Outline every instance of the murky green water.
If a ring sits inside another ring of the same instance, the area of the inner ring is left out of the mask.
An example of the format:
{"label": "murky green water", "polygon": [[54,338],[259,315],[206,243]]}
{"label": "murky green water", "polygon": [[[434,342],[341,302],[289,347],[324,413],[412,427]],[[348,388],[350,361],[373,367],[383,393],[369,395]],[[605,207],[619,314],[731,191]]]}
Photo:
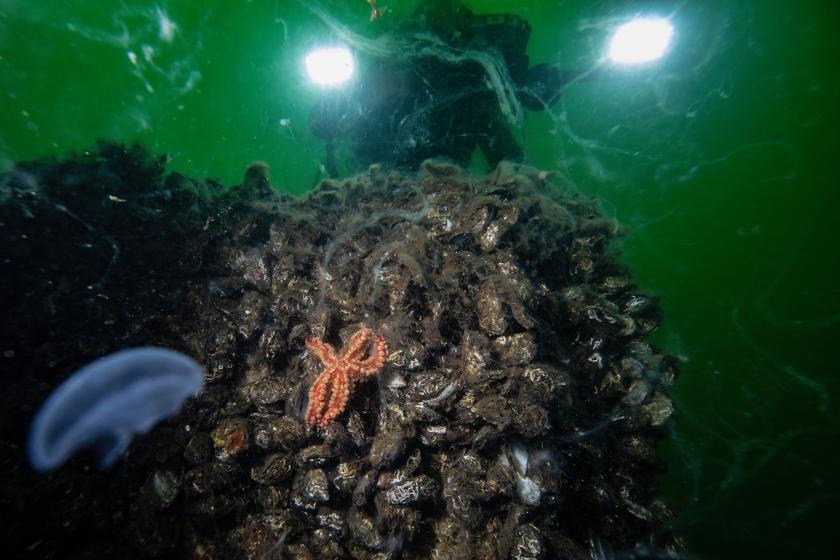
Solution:
{"label": "murky green water", "polygon": [[[572,84],[550,112],[524,113],[525,158],[538,167],[557,170],[582,192],[601,197],[606,211],[631,229],[622,249],[640,284],[661,295],[666,318],[657,342],[684,361],[675,393],[679,411],[665,452],[670,468],[663,490],[676,510],[691,552],[705,558],[818,556],[827,554],[840,488],[839,427],[835,398],[840,384],[833,347],[840,334],[840,256],[835,216],[840,205],[840,174],[837,167],[840,82],[837,67],[839,7],[833,1],[755,2],[484,1],[467,4],[477,13],[515,13],[529,20],[533,29],[528,51],[532,65],[546,61],[570,69],[597,69],[601,79]],[[5,171],[16,161],[89,148],[99,138],[135,141],[171,156],[170,169],[237,183],[249,163],[261,159],[270,165],[273,183],[291,193],[305,193],[323,175],[324,147],[308,129],[309,112],[326,92],[309,81],[302,60],[313,47],[343,42],[318,14],[319,9],[351,31],[371,38],[411,15],[416,2],[378,2],[389,9],[374,23],[363,0],[308,5],[290,0],[210,3],[170,2],[26,2],[2,0],[0,4],[0,165]],[[674,27],[673,43],[661,62],[617,69],[604,59],[606,41],[615,26],[638,14],[669,15]],[[487,165],[476,155],[473,169],[483,172]]]}

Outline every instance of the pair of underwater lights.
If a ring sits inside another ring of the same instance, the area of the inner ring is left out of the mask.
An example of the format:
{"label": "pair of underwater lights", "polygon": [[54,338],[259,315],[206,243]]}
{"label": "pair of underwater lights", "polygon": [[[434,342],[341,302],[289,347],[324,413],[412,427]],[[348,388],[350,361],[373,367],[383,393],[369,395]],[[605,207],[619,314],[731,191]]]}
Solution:
{"label": "pair of underwater lights", "polygon": [[[637,64],[654,61],[662,57],[665,53],[673,35],[673,26],[666,18],[640,17],[624,23],[615,30],[610,38],[607,50],[607,58],[615,64]],[[339,46],[312,50],[305,58],[305,65],[309,78],[314,84],[324,87],[334,87],[346,83],[353,77],[355,65],[353,56],[348,48]]]}

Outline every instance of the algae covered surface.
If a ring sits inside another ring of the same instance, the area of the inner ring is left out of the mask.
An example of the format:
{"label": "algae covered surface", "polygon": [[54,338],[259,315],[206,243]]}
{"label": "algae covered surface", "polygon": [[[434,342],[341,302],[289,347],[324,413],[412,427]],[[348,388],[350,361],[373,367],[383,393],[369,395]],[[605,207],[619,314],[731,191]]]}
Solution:
{"label": "algae covered surface", "polygon": [[[20,451],[3,456],[3,502],[15,504],[16,514],[3,525],[5,543],[42,557],[355,558],[578,558],[605,550],[679,552],[683,547],[670,528],[672,513],[656,492],[663,467],[655,452],[673,408],[666,390],[675,380],[676,364],[646,340],[659,321],[656,300],[640,291],[609,249],[620,228],[599,213],[596,202],[552,183],[551,175],[523,165],[504,163],[487,176],[471,177],[452,164],[428,162],[414,174],[385,171],[377,167],[343,181],[326,180],[302,199],[275,193],[264,164],[250,166],[242,183],[230,189],[163,170],[163,160],[139,149],[104,143],[95,151],[64,159],[21,164],[4,177],[3,242],[9,248],[2,307],[19,320],[2,326],[6,347],[17,349],[3,361],[4,373],[30,372],[3,395],[4,445],[15,443],[36,406],[61,378],[87,361],[125,347],[160,345],[192,355],[206,367],[206,388],[176,416],[135,440],[123,460],[108,472],[97,471],[84,453],[45,479],[29,470]],[[304,342],[309,335],[341,346],[364,325],[378,332],[390,346],[386,365],[371,381],[357,384],[343,412],[323,429],[308,429],[302,420],[309,388],[323,367]]]}

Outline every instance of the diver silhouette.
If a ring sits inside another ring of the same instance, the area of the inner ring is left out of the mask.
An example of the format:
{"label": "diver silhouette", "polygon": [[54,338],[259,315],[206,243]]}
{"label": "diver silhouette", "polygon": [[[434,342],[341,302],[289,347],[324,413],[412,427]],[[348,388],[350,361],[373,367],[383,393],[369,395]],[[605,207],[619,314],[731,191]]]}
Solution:
{"label": "diver silhouette", "polygon": [[477,146],[491,166],[502,160],[521,161],[524,152],[511,128],[517,116],[499,100],[500,89],[509,90],[515,98],[512,102],[521,115],[521,107],[536,111],[546,109],[558,100],[565,86],[584,75],[583,71],[563,70],[547,63],[530,67],[526,50],[532,29],[527,21],[514,14],[475,14],[459,2],[427,0],[417,9],[406,27],[389,32],[402,38],[413,37],[416,41],[393,43],[403,47],[410,46],[412,52],[393,52],[394,56],[373,56],[365,60],[355,85],[347,90],[326,92],[310,113],[310,130],[326,144],[325,169],[334,178],[338,173],[337,149],[345,142],[351,150],[348,167],[356,171],[377,163],[390,168],[414,171],[427,158],[444,158],[466,167]]}

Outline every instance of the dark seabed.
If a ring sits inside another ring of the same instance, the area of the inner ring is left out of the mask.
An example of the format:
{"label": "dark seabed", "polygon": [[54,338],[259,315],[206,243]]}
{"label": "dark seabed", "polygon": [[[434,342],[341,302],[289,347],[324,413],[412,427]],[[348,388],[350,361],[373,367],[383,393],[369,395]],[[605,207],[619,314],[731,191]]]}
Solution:
{"label": "dark seabed", "polygon": [[[18,558],[807,558],[828,556],[840,482],[837,366],[832,347],[840,334],[836,211],[839,201],[837,36],[840,9],[832,2],[683,2],[258,0],[227,5],[162,2],[0,2],[0,294],[5,317],[0,330],[1,533],[6,556]],[[39,472],[28,462],[27,433],[40,406],[75,370],[116,351],[152,345],[182,352],[203,367],[203,388],[161,422],[149,411],[176,409],[193,385],[160,389],[175,378],[142,364],[115,407],[119,387],[85,392],[42,439],[50,446],[66,435],[83,448],[55,470]],[[138,432],[112,468],[100,470],[101,452],[119,448],[125,425]]]}

